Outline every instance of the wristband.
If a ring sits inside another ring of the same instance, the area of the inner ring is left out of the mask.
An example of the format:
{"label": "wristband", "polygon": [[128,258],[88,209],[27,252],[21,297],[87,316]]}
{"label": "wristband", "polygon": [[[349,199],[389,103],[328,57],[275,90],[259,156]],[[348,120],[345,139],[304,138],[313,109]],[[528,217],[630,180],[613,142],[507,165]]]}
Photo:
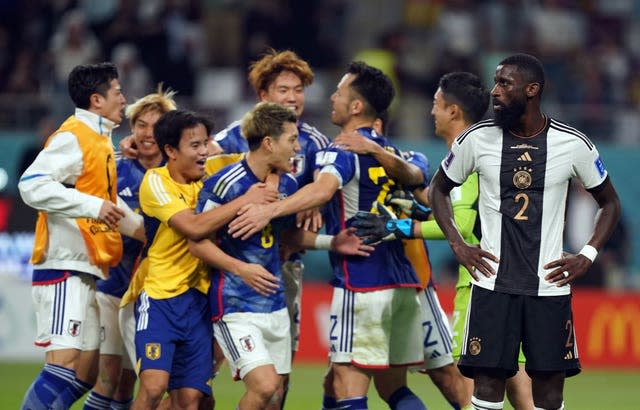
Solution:
{"label": "wristband", "polygon": [[579,253],[587,258],[593,263],[598,254],[598,252],[593,246],[589,245],[585,245],[581,250]]}
{"label": "wristband", "polygon": [[314,245],[315,249],[320,250],[330,250],[331,248],[331,244],[334,237],[333,235],[319,234],[316,237]]}

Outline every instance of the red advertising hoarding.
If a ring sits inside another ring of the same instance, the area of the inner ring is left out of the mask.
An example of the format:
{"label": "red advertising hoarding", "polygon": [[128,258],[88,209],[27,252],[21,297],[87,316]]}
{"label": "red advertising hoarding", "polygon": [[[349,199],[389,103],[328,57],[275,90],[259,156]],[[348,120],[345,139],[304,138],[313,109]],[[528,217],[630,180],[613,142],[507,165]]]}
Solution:
{"label": "red advertising hoarding", "polygon": [[[640,369],[640,293],[611,293],[593,290],[574,290],[573,309],[580,361],[583,366],[612,367],[635,369]],[[296,355],[296,360],[304,361],[325,362],[327,357],[327,339],[329,320],[328,320],[331,297],[331,286],[324,284],[305,282],[302,301],[302,326],[299,352]],[[437,288],[442,306],[448,314],[451,314],[454,288]]]}

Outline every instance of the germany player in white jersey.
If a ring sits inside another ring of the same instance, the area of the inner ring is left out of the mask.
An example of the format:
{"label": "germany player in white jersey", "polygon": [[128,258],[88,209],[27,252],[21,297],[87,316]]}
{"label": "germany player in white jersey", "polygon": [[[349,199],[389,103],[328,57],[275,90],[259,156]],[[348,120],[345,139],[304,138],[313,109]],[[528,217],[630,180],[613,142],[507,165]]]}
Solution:
{"label": "germany player in white jersey", "polygon": [[[572,315],[570,283],[586,274],[597,254],[611,234],[620,214],[619,199],[597,150],[591,141],[581,132],[541,113],[540,104],[544,83],[544,69],[537,58],[524,54],[516,54],[505,59],[497,66],[492,93],[495,119],[478,123],[457,138],[430,184],[429,197],[434,214],[459,262],[467,268],[474,277],[459,366],[464,375],[474,378],[473,408],[499,409],[503,407],[505,380],[515,374],[520,342],[526,357],[526,371],[531,376],[534,404],[538,409],[562,409],[564,379],[580,372]],[[600,207],[592,236],[578,255],[563,255],[562,238],[568,183],[576,177],[594,197]],[[454,222],[449,192],[475,171],[479,176],[479,212],[482,230],[480,247],[465,242]]]}

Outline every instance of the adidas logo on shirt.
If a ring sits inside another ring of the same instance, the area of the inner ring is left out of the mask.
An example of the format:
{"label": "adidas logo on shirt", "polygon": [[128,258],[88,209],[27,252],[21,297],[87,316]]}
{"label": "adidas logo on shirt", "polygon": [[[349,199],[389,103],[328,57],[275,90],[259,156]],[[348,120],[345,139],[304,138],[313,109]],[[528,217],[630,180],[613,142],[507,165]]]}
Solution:
{"label": "adidas logo on shirt", "polygon": [[528,151],[524,153],[517,158],[518,161],[532,161],[532,159]]}
{"label": "adidas logo on shirt", "polygon": [[131,197],[133,196],[132,192],[129,187],[126,187],[126,188],[119,192],[118,195],[125,197]]}

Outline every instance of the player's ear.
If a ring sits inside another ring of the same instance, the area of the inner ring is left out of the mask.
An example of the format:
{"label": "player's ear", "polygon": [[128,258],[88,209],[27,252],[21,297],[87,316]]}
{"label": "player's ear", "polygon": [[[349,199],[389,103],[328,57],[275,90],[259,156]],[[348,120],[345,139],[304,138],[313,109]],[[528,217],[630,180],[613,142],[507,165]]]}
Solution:
{"label": "player's ear", "polygon": [[351,111],[352,115],[356,115],[361,113],[362,112],[364,108],[364,104],[363,103],[360,99],[356,98],[351,102]]}
{"label": "player's ear", "polygon": [[529,83],[526,88],[525,93],[526,91],[527,98],[532,98],[539,94],[540,90],[540,84],[536,82],[532,83]]}
{"label": "player's ear", "polygon": [[170,160],[175,160],[175,159],[177,156],[177,148],[174,147],[168,144],[165,144],[162,148]]}
{"label": "player's ear", "polygon": [[449,114],[452,119],[456,119],[461,117],[462,116],[462,112],[460,106],[454,103],[449,105],[447,108]]}
{"label": "player's ear", "polygon": [[90,95],[89,100],[89,106],[94,108],[98,108],[101,106],[103,98],[99,93],[94,93]]}
{"label": "player's ear", "polygon": [[270,153],[272,150],[272,146],[273,142],[271,137],[269,136],[265,136],[262,141],[263,147],[269,151]]}

